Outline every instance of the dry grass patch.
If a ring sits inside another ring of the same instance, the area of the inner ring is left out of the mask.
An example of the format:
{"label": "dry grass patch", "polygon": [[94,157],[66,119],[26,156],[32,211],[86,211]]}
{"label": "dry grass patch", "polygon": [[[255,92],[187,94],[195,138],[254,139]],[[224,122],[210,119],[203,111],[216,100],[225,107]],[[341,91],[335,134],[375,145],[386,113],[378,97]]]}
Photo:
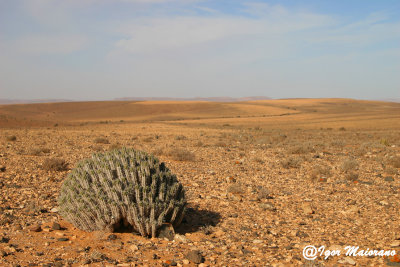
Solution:
{"label": "dry grass patch", "polygon": [[321,178],[327,178],[331,176],[331,168],[328,166],[327,166],[318,165],[314,166],[311,172],[311,179],[314,181]]}
{"label": "dry grass patch", "polygon": [[293,147],[289,148],[288,152],[292,154],[302,154],[315,152],[315,150],[311,143],[304,143],[302,144],[297,144]]}
{"label": "dry grass patch", "polygon": [[41,154],[46,154],[50,153],[50,149],[46,148],[35,148],[31,149],[28,153],[29,155],[38,156],[43,155]]}
{"label": "dry grass patch", "polygon": [[345,159],[341,164],[340,169],[345,172],[349,172],[357,169],[359,165],[357,161],[355,159],[349,158],[347,159]]}
{"label": "dry grass patch", "polygon": [[234,185],[230,185],[227,189],[227,192],[233,194],[243,194],[245,191],[243,187],[239,184],[232,184]]}
{"label": "dry grass patch", "polygon": [[96,144],[109,144],[109,143],[108,139],[101,137],[96,138],[94,141]]}
{"label": "dry grass patch", "polygon": [[299,157],[292,156],[287,158],[286,158],[280,161],[280,163],[282,167],[287,169],[292,168],[299,168],[303,162],[303,159]]}
{"label": "dry grass patch", "polygon": [[9,141],[16,141],[17,137],[14,135],[8,135],[10,136],[6,136],[6,140]]}
{"label": "dry grass patch", "polygon": [[195,154],[185,149],[181,148],[174,148],[176,149],[171,149],[167,152],[167,156],[177,161],[195,161]]}
{"label": "dry grass patch", "polygon": [[65,160],[57,158],[49,158],[45,160],[43,164],[43,169],[47,171],[64,171],[68,170],[68,164]]}
{"label": "dry grass patch", "polygon": [[390,157],[387,161],[387,163],[396,168],[400,168],[400,156],[394,156]]}

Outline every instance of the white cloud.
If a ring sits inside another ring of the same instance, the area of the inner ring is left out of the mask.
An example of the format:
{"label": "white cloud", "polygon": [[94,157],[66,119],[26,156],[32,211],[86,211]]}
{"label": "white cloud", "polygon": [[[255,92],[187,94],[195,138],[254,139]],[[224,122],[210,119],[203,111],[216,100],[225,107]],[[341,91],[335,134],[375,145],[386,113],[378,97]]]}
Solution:
{"label": "white cloud", "polygon": [[263,17],[253,18],[235,16],[219,16],[209,17],[187,16],[159,18],[143,18],[128,22],[124,22],[118,29],[119,33],[127,37],[116,42],[116,48],[132,53],[136,53],[161,51],[169,49],[175,49],[223,40],[230,38],[239,36],[250,41],[254,38],[276,38],[276,35],[283,35],[292,32],[306,30],[331,25],[334,21],[331,17],[316,14],[306,13],[292,13],[279,7],[281,16],[278,17],[265,15]]}

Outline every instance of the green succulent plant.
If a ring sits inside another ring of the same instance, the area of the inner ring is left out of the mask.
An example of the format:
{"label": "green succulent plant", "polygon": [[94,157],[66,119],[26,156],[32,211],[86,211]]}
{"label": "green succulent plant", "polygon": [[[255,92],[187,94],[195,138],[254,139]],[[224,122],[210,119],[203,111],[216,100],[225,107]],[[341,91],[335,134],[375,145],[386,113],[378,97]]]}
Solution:
{"label": "green succulent plant", "polygon": [[112,232],[123,226],[130,226],[143,236],[157,236],[158,230],[163,223],[170,223],[175,227],[180,224],[184,215],[186,203],[185,192],[182,185],[166,166],[153,156],[144,152],[127,148],[124,148],[103,153],[93,154],[91,158],[79,162],[77,166],[67,177],[61,187],[59,199],[60,214],[77,228],[87,231],[104,230]]}

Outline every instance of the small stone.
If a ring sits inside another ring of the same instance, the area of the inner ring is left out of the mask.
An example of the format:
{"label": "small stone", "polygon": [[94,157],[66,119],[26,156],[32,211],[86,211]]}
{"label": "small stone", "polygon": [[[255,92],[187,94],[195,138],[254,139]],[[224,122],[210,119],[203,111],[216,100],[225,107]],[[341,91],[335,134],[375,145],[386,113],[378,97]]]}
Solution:
{"label": "small stone", "polygon": [[70,239],[66,238],[59,238],[56,240],[61,241],[67,241]]}
{"label": "small stone", "polygon": [[229,183],[235,183],[236,181],[236,179],[234,177],[230,176],[229,176],[225,178],[226,182]]}
{"label": "small stone", "polygon": [[254,240],[253,241],[254,244],[259,244],[265,242],[262,240],[256,239]]}
{"label": "small stone", "polygon": [[191,262],[189,260],[185,259],[181,262],[185,265],[187,265]]}
{"label": "small stone", "polygon": [[190,240],[183,235],[177,234],[175,234],[174,240],[178,242],[185,243],[189,243],[192,241]]}
{"label": "small stone", "polygon": [[220,237],[225,235],[225,232],[221,230],[218,230],[214,232],[214,234],[216,237]]}
{"label": "small stone", "polygon": [[61,227],[59,223],[55,222],[53,222],[52,227],[53,230],[61,230]]}
{"label": "small stone", "polygon": [[379,202],[380,205],[385,206],[389,205],[389,203],[387,201],[383,200]]}
{"label": "small stone", "polygon": [[134,252],[139,250],[138,246],[134,244],[132,245],[131,246],[130,244],[129,249]]}
{"label": "small stone", "polygon": [[6,167],[4,166],[0,166],[0,172],[5,172],[6,171]]}
{"label": "small stone", "polygon": [[345,257],[344,259],[345,263],[347,263],[351,265],[356,265],[356,262],[350,257]]}
{"label": "small stone", "polygon": [[40,225],[37,224],[32,226],[28,229],[32,232],[38,232],[42,231],[42,229]]}
{"label": "small stone", "polygon": [[393,182],[394,180],[394,178],[392,176],[388,176],[383,179],[387,182]]}
{"label": "small stone", "polygon": [[306,202],[307,203],[304,203],[303,202],[302,207],[304,214],[308,215],[313,214],[314,214],[314,212],[312,208],[310,203]]}
{"label": "small stone", "polygon": [[49,211],[52,213],[56,213],[60,210],[57,208],[53,208]]}
{"label": "small stone", "polygon": [[392,247],[400,247],[400,240],[396,240],[389,245]]}
{"label": "small stone", "polygon": [[0,239],[0,243],[8,243],[10,239],[5,237],[3,237]]}
{"label": "small stone", "polygon": [[166,223],[162,225],[159,231],[158,236],[160,238],[165,238],[170,241],[174,240],[175,234],[174,228],[173,228],[172,224],[170,224]]}
{"label": "small stone", "polygon": [[204,258],[201,253],[201,252],[197,250],[193,250],[186,254],[186,259],[187,259],[192,262],[196,264],[200,264],[200,263],[204,262]]}
{"label": "small stone", "polygon": [[112,241],[112,240],[116,240],[117,238],[118,237],[114,234],[110,234],[107,238],[107,240]]}
{"label": "small stone", "polygon": [[264,210],[272,211],[276,211],[276,209],[272,203],[268,202],[267,203],[263,203],[259,204],[259,207],[263,209]]}

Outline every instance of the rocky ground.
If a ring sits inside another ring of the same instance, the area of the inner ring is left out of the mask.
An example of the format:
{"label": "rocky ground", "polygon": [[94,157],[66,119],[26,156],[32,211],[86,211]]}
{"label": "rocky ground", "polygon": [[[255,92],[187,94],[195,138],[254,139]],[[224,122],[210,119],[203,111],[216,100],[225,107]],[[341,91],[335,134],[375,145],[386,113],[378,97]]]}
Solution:
{"label": "rocky ground", "polygon": [[[315,128],[293,129],[275,129],[260,126],[238,127],[227,124],[220,126],[161,123],[103,123],[78,126],[2,129],[0,138],[0,266],[268,266],[340,266],[344,265],[367,266],[400,266],[399,257],[367,257],[343,255],[345,246],[358,246],[362,249],[393,250],[400,253],[399,197],[400,189],[400,131],[380,129]],[[148,239],[132,233],[87,233],[73,227],[58,214],[57,197],[62,181],[78,161],[94,153],[120,147],[127,146],[156,154],[178,177],[187,191],[189,208],[182,224],[172,237]],[[327,258],[318,257],[313,261],[305,261],[302,252],[307,245],[342,251],[342,255]]]}

